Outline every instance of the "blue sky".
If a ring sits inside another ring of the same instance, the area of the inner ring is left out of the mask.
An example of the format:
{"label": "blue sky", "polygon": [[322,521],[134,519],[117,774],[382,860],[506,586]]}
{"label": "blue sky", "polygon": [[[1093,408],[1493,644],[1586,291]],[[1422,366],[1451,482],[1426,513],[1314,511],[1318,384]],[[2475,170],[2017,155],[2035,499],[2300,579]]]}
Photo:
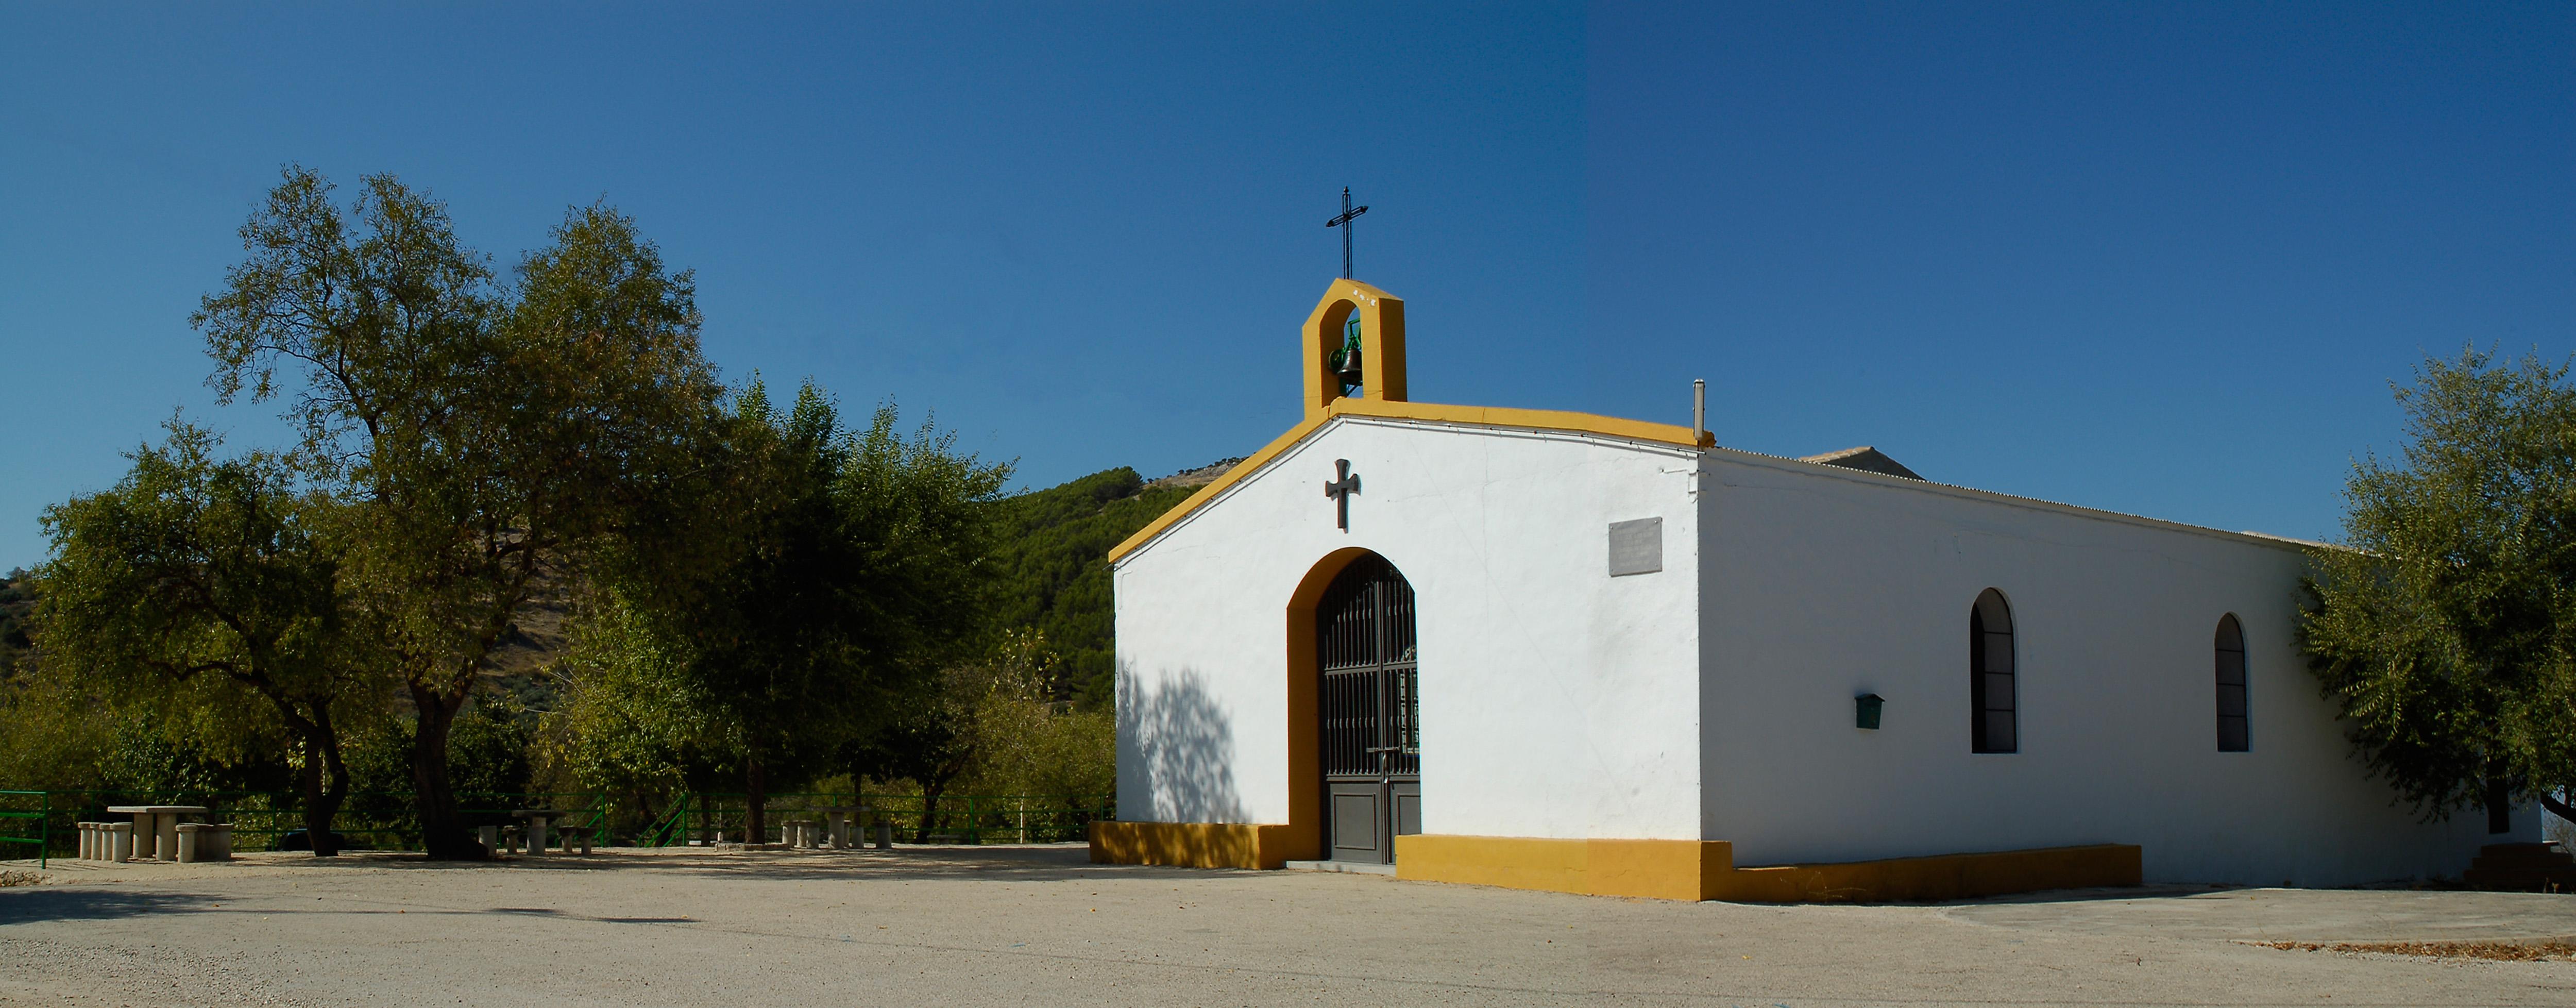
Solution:
{"label": "blue sky", "polygon": [[0,368],[13,422],[0,450],[0,568],[42,559],[41,507],[108,484],[175,408],[257,445],[283,439],[271,404],[214,408],[187,312],[241,254],[234,230],[286,161],[343,179],[388,170],[448,201],[464,238],[506,264],[574,204],[606,198],[698,276],[707,350],[729,377],[815,378],[855,410],[889,397],[1041,486],[1121,464],[1153,475],[1251,451],[1297,419],[1294,329],[1339,265],[1329,217],[1345,184],[1374,209],[1359,226],[1358,275],[1407,298],[1415,398],[1686,420],[1690,378],[1709,377],[1720,443],[1787,455],[1872,443],[1939,480],[2234,529],[2329,536],[2351,458],[2397,442],[2387,384],[2424,355],[2472,343],[2567,356],[2576,332],[2576,7],[1693,5],[1668,9],[1474,5],[779,7],[748,15],[686,7],[0,8]]}

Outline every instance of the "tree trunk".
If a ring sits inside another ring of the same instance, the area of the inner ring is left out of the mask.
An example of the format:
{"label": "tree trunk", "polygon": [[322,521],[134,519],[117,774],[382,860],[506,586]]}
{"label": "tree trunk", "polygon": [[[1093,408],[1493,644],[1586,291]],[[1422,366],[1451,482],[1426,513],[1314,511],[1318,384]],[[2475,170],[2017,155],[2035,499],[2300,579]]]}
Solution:
{"label": "tree trunk", "polygon": [[2488,834],[2502,834],[2511,832],[2510,787],[2504,767],[2491,763],[2486,773],[2484,802],[2488,818]]}
{"label": "tree trunk", "polygon": [[417,716],[412,758],[417,807],[424,850],[430,860],[485,860],[489,855],[464,824],[448,774],[447,757],[449,734],[465,696],[448,697],[414,684],[411,689]]}
{"label": "tree trunk", "polygon": [[765,766],[759,758],[753,757],[746,762],[747,805],[745,844],[766,843],[766,789]]}
{"label": "tree trunk", "polygon": [[305,819],[307,833],[316,857],[335,856],[340,850],[333,829],[334,821],[349,792],[350,778],[327,708],[317,708],[313,736],[308,748],[308,763],[318,764],[317,780],[308,792]]}
{"label": "tree trunk", "polygon": [[348,777],[330,719],[327,699],[313,704],[313,715],[308,719],[296,701],[260,683],[252,684],[272,701],[294,741],[303,749],[304,757],[297,777],[302,794],[302,809],[309,850],[317,857],[333,857],[340,851],[331,831],[332,822],[346,795]]}
{"label": "tree trunk", "polygon": [[934,781],[924,781],[922,812],[918,822],[914,840],[915,844],[926,844],[930,842],[929,838],[931,830],[937,818],[937,809],[939,800],[943,793],[946,782],[945,778]]}
{"label": "tree trunk", "polygon": [[338,848],[328,841],[328,825],[323,815],[324,791],[324,773],[316,741],[308,736],[301,740],[304,758],[297,774],[302,799],[304,828],[308,838],[310,852],[317,857],[335,857]]}

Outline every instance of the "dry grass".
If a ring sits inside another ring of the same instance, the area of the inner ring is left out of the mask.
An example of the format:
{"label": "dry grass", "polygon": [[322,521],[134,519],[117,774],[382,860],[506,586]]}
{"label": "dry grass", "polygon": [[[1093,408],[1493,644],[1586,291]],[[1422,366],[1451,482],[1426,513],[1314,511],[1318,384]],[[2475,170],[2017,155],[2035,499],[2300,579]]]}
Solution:
{"label": "dry grass", "polygon": [[2576,958],[2576,941],[2551,939],[2533,942],[2486,941],[2405,942],[2257,942],[2259,946],[2284,950],[2349,952],[2500,961],[2544,961]]}
{"label": "dry grass", "polygon": [[0,870],[0,887],[30,886],[40,884],[43,880],[43,875],[34,872],[11,870]]}

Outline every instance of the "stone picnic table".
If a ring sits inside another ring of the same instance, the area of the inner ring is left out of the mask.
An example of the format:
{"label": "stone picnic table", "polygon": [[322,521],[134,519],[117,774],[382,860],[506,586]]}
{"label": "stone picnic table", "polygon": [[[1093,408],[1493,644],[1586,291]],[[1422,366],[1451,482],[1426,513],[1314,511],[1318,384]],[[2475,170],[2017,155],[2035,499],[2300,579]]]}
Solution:
{"label": "stone picnic table", "polygon": [[[510,812],[513,817],[526,820],[528,824],[525,833],[527,854],[542,855],[549,845],[549,825],[580,814],[580,812],[557,809],[522,809]],[[587,838],[581,840],[582,854],[590,852]],[[579,831],[567,831],[566,837],[577,835]]]}
{"label": "stone picnic table", "polygon": [[856,825],[865,828],[865,817],[874,810],[868,805],[850,806],[828,806],[811,810],[823,814],[828,834],[827,844],[830,849],[849,849],[864,846],[864,840],[853,841],[850,827]]}
{"label": "stone picnic table", "polygon": [[[176,862],[180,858],[178,825],[182,816],[206,816],[210,811],[209,807],[176,805],[130,805],[126,806],[110,806],[105,810],[111,814],[129,814],[133,816],[134,860],[147,858],[165,862]],[[148,836],[150,853],[144,853]]]}

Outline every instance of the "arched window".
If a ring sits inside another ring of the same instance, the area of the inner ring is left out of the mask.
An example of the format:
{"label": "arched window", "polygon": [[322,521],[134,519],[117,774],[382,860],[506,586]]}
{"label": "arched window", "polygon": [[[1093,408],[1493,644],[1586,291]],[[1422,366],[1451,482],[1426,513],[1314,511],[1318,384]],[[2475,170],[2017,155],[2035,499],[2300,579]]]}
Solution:
{"label": "arched window", "polygon": [[1975,600],[1970,619],[1970,651],[1972,711],[1972,751],[1978,753],[2012,753],[2017,751],[2017,725],[2014,634],[2009,607],[1999,592],[1988,588]]}
{"label": "arched window", "polygon": [[2218,622],[2215,638],[2217,747],[2220,752],[2249,752],[2249,739],[2247,709],[2247,666],[2243,635],[2238,620],[2230,613]]}

